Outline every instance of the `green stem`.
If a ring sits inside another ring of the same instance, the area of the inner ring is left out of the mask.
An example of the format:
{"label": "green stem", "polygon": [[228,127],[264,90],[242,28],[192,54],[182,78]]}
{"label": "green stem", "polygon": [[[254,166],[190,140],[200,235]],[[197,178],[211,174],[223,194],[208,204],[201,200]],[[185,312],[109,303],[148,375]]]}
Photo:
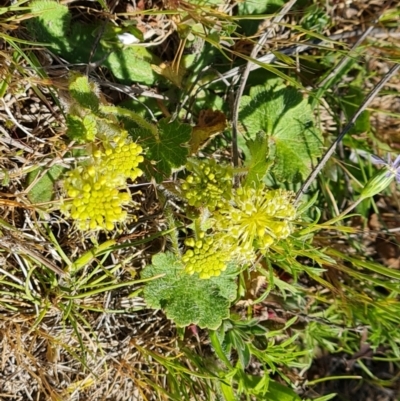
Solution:
{"label": "green stem", "polygon": [[138,114],[134,112],[124,108],[115,106],[110,106],[100,105],[100,111],[106,114],[113,114],[118,116],[125,117],[133,121],[138,125],[143,128],[149,131],[153,134],[155,138],[159,139],[159,136],[157,128],[154,124],[150,123],[145,119]]}

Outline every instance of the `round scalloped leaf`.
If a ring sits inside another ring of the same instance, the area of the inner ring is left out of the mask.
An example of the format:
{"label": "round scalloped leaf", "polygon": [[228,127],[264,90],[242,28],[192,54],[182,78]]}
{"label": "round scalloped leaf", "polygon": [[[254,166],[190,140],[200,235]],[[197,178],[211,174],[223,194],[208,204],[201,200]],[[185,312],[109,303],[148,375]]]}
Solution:
{"label": "round scalloped leaf", "polygon": [[67,32],[70,24],[71,16],[67,7],[55,1],[45,0],[40,0],[30,3],[30,13],[37,18],[28,19],[28,29],[33,32],[37,40],[43,42],[48,43],[48,48],[56,52],[70,52],[71,48],[68,42],[65,38]]}
{"label": "round scalloped leaf", "polygon": [[50,49],[72,62],[86,62],[104,59],[103,65],[110,69],[113,75],[122,82],[127,83],[136,82],[151,85],[156,79],[156,75],[149,65],[161,63],[159,59],[146,48],[134,46],[121,48],[122,43],[117,41],[111,49],[101,40],[94,55],[89,59],[94,40],[101,24],[84,24],[71,18],[71,14],[68,7],[52,0],[39,0],[32,3],[30,12],[35,16],[27,22],[27,29],[37,40],[47,44]]}
{"label": "round scalloped leaf", "polygon": [[279,80],[274,80],[272,85],[254,87],[250,91],[250,96],[243,96],[240,107],[240,120],[246,132],[246,136],[251,140],[255,140],[259,132],[265,132],[269,142],[274,144],[275,150],[275,163],[271,170],[278,180],[293,182],[303,179],[308,175],[320,156],[323,149],[322,134],[314,127],[313,114],[311,108],[307,100],[303,98],[302,94],[294,88],[283,86]]}
{"label": "round scalloped leaf", "polygon": [[149,278],[162,275],[146,283],[144,290],[144,297],[148,306],[157,309],[163,309],[169,319],[173,320],[181,328],[194,323],[201,328],[217,329],[225,318],[229,318],[229,308],[236,295],[235,267],[231,266],[219,276],[207,280],[201,279],[195,274],[190,276],[184,272],[184,266],[181,260],[171,253],[161,253],[154,256],[152,260],[152,265],[147,266],[142,272],[142,278]]}

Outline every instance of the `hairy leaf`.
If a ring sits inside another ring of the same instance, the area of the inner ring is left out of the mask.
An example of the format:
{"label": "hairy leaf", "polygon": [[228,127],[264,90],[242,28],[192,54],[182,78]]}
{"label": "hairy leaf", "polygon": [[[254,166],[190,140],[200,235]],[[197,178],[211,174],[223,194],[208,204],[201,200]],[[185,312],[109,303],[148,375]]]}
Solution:
{"label": "hairy leaf", "polygon": [[90,109],[94,112],[98,111],[99,105],[99,99],[96,92],[98,91],[97,87],[94,83],[90,82],[86,76],[77,75],[72,78],[69,86],[69,90],[72,97],[82,106]]}
{"label": "hairy leaf", "polygon": [[71,16],[67,7],[55,1],[45,0],[39,0],[31,3],[31,8],[30,12],[38,17],[28,20],[28,30],[32,31],[38,40],[49,43],[50,50],[60,53],[67,53],[72,50],[69,44],[65,39],[65,35],[70,25]]}
{"label": "hairy leaf", "polygon": [[[51,201],[54,195],[54,186],[57,180],[65,169],[62,166],[54,165],[37,181],[29,192],[28,195],[29,200],[34,204],[47,202]],[[27,179],[27,186],[31,185],[35,180],[39,174],[43,171],[43,168],[39,168],[28,174]]]}
{"label": "hairy leaf", "polygon": [[68,129],[67,134],[71,139],[76,141],[80,143],[92,142],[94,140],[97,133],[97,129],[96,116],[92,114],[88,114],[82,119],[81,117],[70,114],[66,116],[66,120]]}
{"label": "hairy leaf", "polygon": [[196,275],[189,275],[184,272],[184,267],[181,261],[172,253],[159,253],[152,258],[152,265],[146,267],[142,272],[142,278],[149,278],[160,275],[164,275],[148,282],[144,289],[144,297],[148,306],[157,309],[163,309],[168,317],[180,327],[195,324],[202,328],[217,329],[220,325],[222,320],[229,317],[229,307],[236,295],[236,283],[232,274],[233,267],[229,268],[219,276],[207,280],[201,279]]}
{"label": "hairy leaf", "polygon": [[130,48],[118,49],[110,54],[104,63],[105,66],[109,68],[117,79],[128,83],[134,81],[144,83],[150,85],[154,83],[156,75],[151,68],[150,65],[156,61],[155,57],[151,54],[149,50],[144,47],[128,47]]}
{"label": "hairy leaf", "polygon": [[275,85],[257,86],[251,89],[250,96],[244,96],[241,101],[240,110],[240,119],[249,139],[254,139],[260,131],[265,132],[270,142],[274,142],[276,150],[275,161],[272,171],[278,180],[297,181],[307,176],[315,164],[322,151],[322,135],[314,126],[312,111],[308,103],[296,89],[277,84],[280,80],[275,80]]}

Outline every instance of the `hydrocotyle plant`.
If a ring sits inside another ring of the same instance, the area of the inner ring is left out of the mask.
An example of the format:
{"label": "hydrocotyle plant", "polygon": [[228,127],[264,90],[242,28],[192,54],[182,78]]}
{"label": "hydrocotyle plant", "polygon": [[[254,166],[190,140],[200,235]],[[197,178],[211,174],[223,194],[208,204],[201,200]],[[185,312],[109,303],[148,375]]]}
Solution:
{"label": "hydrocotyle plant", "polygon": [[[113,230],[116,224],[126,221],[129,214],[122,208],[132,200],[127,184],[128,179],[134,181],[144,173],[138,166],[144,161],[142,146],[133,141],[127,132],[110,111],[115,111],[111,107],[101,102],[97,86],[85,77],[78,75],[73,75],[70,80],[68,97],[65,101],[67,116],[68,135],[70,139],[86,145],[85,149],[86,159],[75,168],[65,174],[63,186],[66,195],[62,200],[61,211],[74,219],[79,229],[84,230]],[[146,122],[135,115],[137,121],[141,121],[147,126]]]}

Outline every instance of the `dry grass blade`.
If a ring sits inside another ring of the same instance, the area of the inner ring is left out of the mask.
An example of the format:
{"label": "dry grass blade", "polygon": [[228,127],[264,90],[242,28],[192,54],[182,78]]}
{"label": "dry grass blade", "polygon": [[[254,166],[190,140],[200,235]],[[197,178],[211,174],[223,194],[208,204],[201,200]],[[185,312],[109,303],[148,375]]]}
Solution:
{"label": "dry grass blade", "polygon": [[51,270],[55,273],[61,276],[66,276],[66,273],[62,270],[49,261],[37,252],[32,249],[27,245],[23,244],[18,240],[10,236],[8,237],[4,236],[0,238],[0,246],[14,253],[26,255],[30,257],[37,262],[38,262]]}
{"label": "dry grass blade", "polygon": [[[150,304],[145,287],[167,273],[155,273],[145,279],[144,271],[155,264],[154,257],[172,251],[180,264],[187,247],[186,240],[195,234],[211,235],[216,224],[206,206],[188,208],[182,196],[182,183],[188,173],[187,157],[158,185],[151,185],[165,157],[150,152],[151,145],[163,147],[162,124],[185,123],[188,131],[206,108],[229,114],[227,87],[233,87],[233,145],[222,135],[198,151],[198,159],[213,159],[239,173],[242,187],[249,159],[244,142],[240,143],[238,113],[250,85],[263,85],[274,74],[282,79],[283,92],[299,88],[302,96],[328,75],[321,99],[333,124],[324,133],[327,142],[338,131],[341,94],[346,94],[347,84],[364,67],[358,57],[380,63],[380,72],[368,65],[357,97],[340,140],[367,106],[389,110],[398,119],[391,99],[388,108],[369,104],[400,67],[396,66],[371,90],[388,69],[386,60],[394,59],[399,47],[366,41],[359,53],[354,51],[367,35],[400,34],[393,22],[400,14],[389,18],[386,7],[376,6],[379,1],[357,0],[329,2],[285,0],[270,1],[246,0],[142,0],[134,2],[65,1],[53,3],[69,13],[70,27],[47,41],[46,51],[25,41],[19,51],[6,40],[0,43],[0,58],[6,60],[0,68],[0,210],[0,399],[69,401],[90,400],[139,401],[177,400],[202,401],[249,399],[281,399],[272,393],[274,384],[294,393],[292,399],[313,399],[326,394],[305,394],[302,382],[317,385],[319,379],[306,371],[315,358],[315,349],[328,353],[360,346],[360,337],[376,349],[385,334],[385,348],[399,340],[398,270],[358,262],[357,255],[367,260],[372,254],[361,254],[364,238],[349,235],[357,231],[343,223],[332,228],[329,214],[315,217],[321,204],[329,202],[322,195],[309,210],[310,221],[298,215],[293,225],[299,227],[285,240],[256,254],[252,265],[232,274],[232,299],[218,329],[208,330],[196,320],[201,306],[210,303],[210,315],[217,315],[217,301],[195,288],[196,275],[188,276],[187,292],[174,291],[174,282],[182,277],[178,269],[164,287],[183,303],[179,313],[193,310],[196,315],[185,328],[169,310],[170,299],[163,295],[158,303]],[[99,135],[94,142],[75,140],[71,127],[74,117],[92,130],[92,116],[100,136],[108,129],[116,139],[124,128],[143,148],[145,177],[127,180],[122,192],[132,195],[132,203],[125,204],[128,219],[113,229],[85,231],[78,229],[72,214],[64,214],[60,206],[75,197],[66,191],[65,174],[91,164],[90,151],[104,145]],[[72,93],[71,76],[86,72],[88,80],[101,86],[101,114],[82,103],[64,108],[62,91]],[[56,165],[64,168],[62,174],[51,180],[49,201],[36,200],[31,196]],[[164,64],[176,72],[183,65],[186,71],[178,85],[161,74],[147,77],[152,65]],[[347,205],[336,200],[338,185],[324,185],[322,176],[317,190],[326,190],[339,213]],[[151,121],[152,136],[140,125],[123,117],[123,109],[139,114],[136,121]],[[189,142],[164,139],[170,154],[184,150]],[[142,43],[128,44],[120,42],[120,31],[135,33]],[[330,79],[348,58],[357,68]],[[27,24],[9,33],[36,36]],[[365,17],[351,19],[339,13],[351,8]],[[348,165],[349,185],[363,182]],[[47,30],[64,21],[48,18],[42,27]],[[239,161],[238,146],[246,159],[244,168],[232,169]],[[390,99],[398,98],[394,78],[388,88]],[[382,8],[385,12],[378,28],[370,25],[373,16],[382,15]],[[0,34],[10,31],[0,11]],[[268,191],[293,182],[267,183]],[[144,77],[133,78],[126,67],[137,69]],[[388,230],[393,247],[397,221]],[[105,59],[118,54],[117,69]],[[346,248],[342,255],[329,249],[338,245]],[[220,340],[221,355],[212,340],[214,334]],[[395,370],[394,352],[385,353]],[[180,137],[179,129],[171,128],[171,138]],[[42,2],[47,8],[49,0],[29,1],[29,6]],[[355,112],[365,93],[371,92],[360,108]],[[15,12],[15,16],[28,17],[24,10]],[[329,233],[324,237],[313,236],[317,231]],[[267,154],[268,162],[275,157],[272,151]],[[397,212],[393,201],[390,217]],[[351,239],[360,247],[350,248]]]}

